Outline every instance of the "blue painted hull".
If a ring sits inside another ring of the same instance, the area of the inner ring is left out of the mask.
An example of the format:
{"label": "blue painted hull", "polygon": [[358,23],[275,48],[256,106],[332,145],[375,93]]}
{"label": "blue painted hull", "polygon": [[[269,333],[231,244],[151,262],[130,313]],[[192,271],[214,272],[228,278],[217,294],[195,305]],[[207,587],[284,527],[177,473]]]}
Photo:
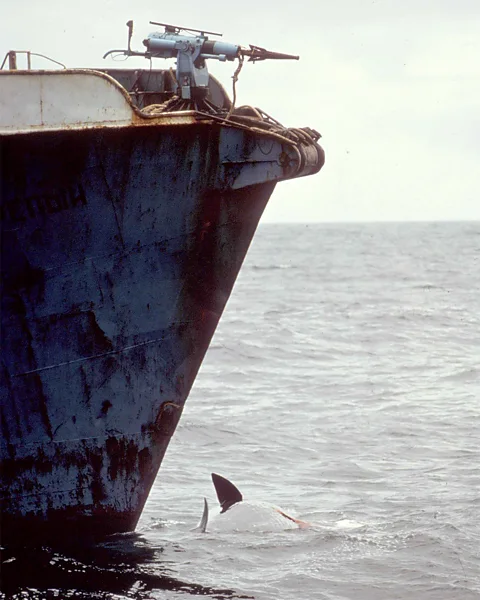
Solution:
{"label": "blue painted hull", "polygon": [[[257,149],[264,139],[256,133],[202,122],[192,125],[67,131],[6,137],[0,140],[2,209],[2,331],[3,349],[1,381],[2,539],[7,542],[45,540],[79,534],[97,536],[134,529],[260,218],[277,180],[303,174],[273,160],[283,151],[280,142],[271,142],[272,161],[259,164]],[[322,166],[321,152],[315,170]]]}

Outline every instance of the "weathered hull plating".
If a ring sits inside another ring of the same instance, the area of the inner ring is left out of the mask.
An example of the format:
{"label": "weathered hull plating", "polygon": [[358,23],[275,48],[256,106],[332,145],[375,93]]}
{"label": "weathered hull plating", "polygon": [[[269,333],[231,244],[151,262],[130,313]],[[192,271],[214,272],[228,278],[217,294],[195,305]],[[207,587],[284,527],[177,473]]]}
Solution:
{"label": "weathered hull plating", "polygon": [[191,125],[34,133],[0,138],[2,215],[2,334],[3,346],[1,386],[2,468],[2,539],[5,543],[52,539],[76,534],[99,536],[134,529],[262,213],[277,181],[321,168],[321,152],[316,164],[300,165],[293,146],[269,136],[216,123],[199,122]]}

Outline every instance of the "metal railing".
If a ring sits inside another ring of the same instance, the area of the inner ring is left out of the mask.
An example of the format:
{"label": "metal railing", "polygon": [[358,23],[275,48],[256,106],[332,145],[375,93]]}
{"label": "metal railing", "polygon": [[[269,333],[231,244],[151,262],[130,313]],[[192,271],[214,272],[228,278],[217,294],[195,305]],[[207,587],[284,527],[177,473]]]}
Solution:
{"label": "metal railing", "polygon": [[12,50],[7,52],[1,65],[0,70],[3,70],[8,60],[8,70],[18,70],[17,61],[17,55],[22,54],[26,55],[27,59],[27,70],[31,70],[31,57],[34,56],[40,57],[50,61],[66,69],[65,65],[47,56],[42,54],[29,51],[20,51]]}

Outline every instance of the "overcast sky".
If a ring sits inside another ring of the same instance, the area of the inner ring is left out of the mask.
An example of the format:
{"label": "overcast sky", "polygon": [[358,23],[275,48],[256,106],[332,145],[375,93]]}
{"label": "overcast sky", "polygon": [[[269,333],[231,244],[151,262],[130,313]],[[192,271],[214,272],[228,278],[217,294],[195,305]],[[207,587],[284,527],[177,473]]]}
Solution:
{"label": "overcast sky", "polygon": [[[278,184],[263,220],[269,221],[480,220],[480,0],[301,0],[222,2],[218,0],[173,2],[117,0],[14,0],[1,0],[0,55],[11,49],[27,49],[51,56],[70,67],[116,66],[101,58],[105,50],[126,46],[126,21],[133,18],[135,25],[133,46],[143,50],[141,40],[154,28],[147,23],[152,20],[223,32],[225,40],[247,46],[250,42],[273,50],[300,55],[300,61],[245,64],[237,84],[238,104],[256,104],[287,126],[311,126],[322,133],[327,162],[320,175]],[[231,92],[231,78],[235,65],[210,62],[209,68]],[[173,61],[157,61],[158,69],[173,65]],[[139,65],[138,59],[125,63],[132,68]],[[48,64],[39,61],[33,64],[44,69]]]}

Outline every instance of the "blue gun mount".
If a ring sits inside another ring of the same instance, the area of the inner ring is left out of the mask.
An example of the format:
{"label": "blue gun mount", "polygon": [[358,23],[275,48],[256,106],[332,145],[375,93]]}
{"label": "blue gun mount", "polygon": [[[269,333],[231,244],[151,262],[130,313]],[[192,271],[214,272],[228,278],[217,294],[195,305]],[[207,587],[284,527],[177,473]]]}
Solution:
{"label": "blue gun mount", "polygon": [[163,33],[152,33],[143,42],[148,52],[152,57],[177,59],[176,76],[179,98],[191,100],[202,100],[207,95],[209,75],[205,59],[214,59],[222,61],[232,61],[238,57],[240,46],[220,41],[211,41],[204,35],[189,36],[167,31]]}
{"label": "blue gun mount", "polygon": [[297,56],[268,51],[260,47],[250,45],[249,49],[230,43],[209,39],[206,34],[221,36],[220,34],[150,21],[150,24],[166,27],[164,32],[155,32],[149,35],[143,42],[146,52],[138,52],[131,50],[130,46],[133,29],[133,22],[128,20],[127,25],[129,30],[128,45],[128,50],[111,50],[105,54],[104,58],[113,53],[127,56],[143,56],[149,59],[154,58],[177,58],[176,71],[177,93],[180,98],[188,101],[201,102],[205,99],[208,89],[209,75],[206,63],[207,58],[223,61],[232,61],[237,59],[242,63],[245,55],[253,62],[268,59],[290,59],[299,60]]}

